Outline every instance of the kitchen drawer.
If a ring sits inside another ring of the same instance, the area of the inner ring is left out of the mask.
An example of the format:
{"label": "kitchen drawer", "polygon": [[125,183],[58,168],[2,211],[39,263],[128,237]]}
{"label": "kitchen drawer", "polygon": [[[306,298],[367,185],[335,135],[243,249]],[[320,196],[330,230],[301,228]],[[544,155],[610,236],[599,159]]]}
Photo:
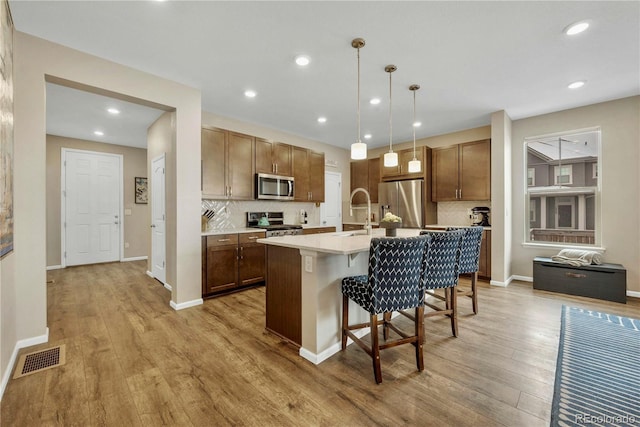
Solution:
{"label": "kitchen drawer", "polygon": [[253,232],[251,233],[241,233],[237,236],[239,236],[239,242],[242,246],[242,244],[255,243],[256,240],[261,238],[265,238],[267,233],[263,232]]}
{"label": "kitchen drawer", "polygon": [[626,269],[620,264],[606,264],[577,267],[553,261],[549,258],[535,257],[533,265],[533,288],[536,289],[594,298],[617,302],[626,303]]}
{"label": "kitchen drawer", "polygon": [[213,235],[207,236],[207,247],[221,246],[228,245],[238,245],[238,234],[233,233],[231,234],[227,234]]}

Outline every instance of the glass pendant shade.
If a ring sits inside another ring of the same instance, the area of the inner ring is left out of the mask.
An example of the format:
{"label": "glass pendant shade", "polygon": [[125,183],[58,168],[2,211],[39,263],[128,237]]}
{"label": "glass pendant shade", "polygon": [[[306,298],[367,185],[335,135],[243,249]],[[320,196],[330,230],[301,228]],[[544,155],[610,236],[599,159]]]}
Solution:
{"label": "glass pendant shade", "polygon": [[409,161],[408,166],[408,172],[410,173],[414,173],[421,172],[421,162],[415,158],[413,160]]}
{"label": "glass pendant shade", "polygon": [[394,152],[389,152],[384,154],[384,166],[387,167],[394,167],[398,165],[398,154]]}
{"label": "glass pendant shade", "polygon": [[359,160],[366,159],[367,157],[367,145],[364,143],[360,142],[356,142],[356,143],[351,144],[351,159],[355,160]]}

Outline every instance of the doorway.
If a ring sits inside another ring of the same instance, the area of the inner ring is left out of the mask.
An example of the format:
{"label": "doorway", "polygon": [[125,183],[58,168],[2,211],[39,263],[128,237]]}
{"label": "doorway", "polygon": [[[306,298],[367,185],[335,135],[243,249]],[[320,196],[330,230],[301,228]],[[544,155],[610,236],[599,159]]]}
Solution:
{"label": "doorway", "polygon": [[342,200],[341,177],[341,173],[335,172],[325,172],[325,202],[320,205],[320,221],[322,226],[334,226],[337,231],[342,231]]}
{"label": "doorway", "polygon": [[152,233],[151,261],[152,265],[152,276],[161,282],[166,286],[166,238],[165,234],[166,226],[166,221],[165,164],[165,153],[152,160],[151,187],[152,221],[151,225]]}
{"label": "doorway", "polygon": [[61,215],[62,267],[118,261],[121,259],[123,178],[122,174],[123,160],[122,155],[62,148],[61,181],[62,210]]}

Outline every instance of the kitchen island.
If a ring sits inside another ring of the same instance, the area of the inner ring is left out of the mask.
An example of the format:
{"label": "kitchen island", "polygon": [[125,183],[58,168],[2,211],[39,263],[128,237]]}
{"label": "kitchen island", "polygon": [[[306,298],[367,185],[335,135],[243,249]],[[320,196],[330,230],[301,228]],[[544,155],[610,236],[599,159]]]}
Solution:
{"label": "kitchen island", "polygon": [[[266,329],[299,346],[299,354],[316,365],[341,350],[341,321],[342,305],[341,282],[344,277],[368,273],[368,253],[372,237],[384,237],[384,229],[374,229],[371,236],[362,231],[355,231],[292,236],[282,236],[259,239],[258,242],[267,245],[266,316]],[[368,313],[350,300],[349,315],[353,322],[367,322],[369,318]],[[418,235],[419,229],[397,229],[397,237],[409,237]],[[369,333],[365,328],[361,334]]]}

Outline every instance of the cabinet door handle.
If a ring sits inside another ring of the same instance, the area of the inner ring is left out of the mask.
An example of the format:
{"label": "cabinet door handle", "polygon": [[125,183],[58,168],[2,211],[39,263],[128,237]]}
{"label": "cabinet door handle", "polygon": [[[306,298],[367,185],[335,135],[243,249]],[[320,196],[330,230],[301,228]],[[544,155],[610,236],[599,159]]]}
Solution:
{"label": "cabinet door handle", "polygon": [[226,239],[218,239],[218,242],[227,242],[231,240],[228,238],[224,238]]}
{"label": "cabinet door handle", "polygon": [[242,261],[243,257],[243,247],[240,247],[240,258]]}
{"label": "cabinet door handle", "polygon": [[232,186],[229,186],[229,197],[232,198]]}
{"label": "cabinet door handle", "polygon": [[585,278],[588,277],[584,274],[574,273],[570,272],[566,272],[565,275],[565,276],[573,278]]}
{"label": "cabinet door handle", "polygon": [[248,239],[253,240],[258,239],[258,237],[254,236],[249,236]]}

